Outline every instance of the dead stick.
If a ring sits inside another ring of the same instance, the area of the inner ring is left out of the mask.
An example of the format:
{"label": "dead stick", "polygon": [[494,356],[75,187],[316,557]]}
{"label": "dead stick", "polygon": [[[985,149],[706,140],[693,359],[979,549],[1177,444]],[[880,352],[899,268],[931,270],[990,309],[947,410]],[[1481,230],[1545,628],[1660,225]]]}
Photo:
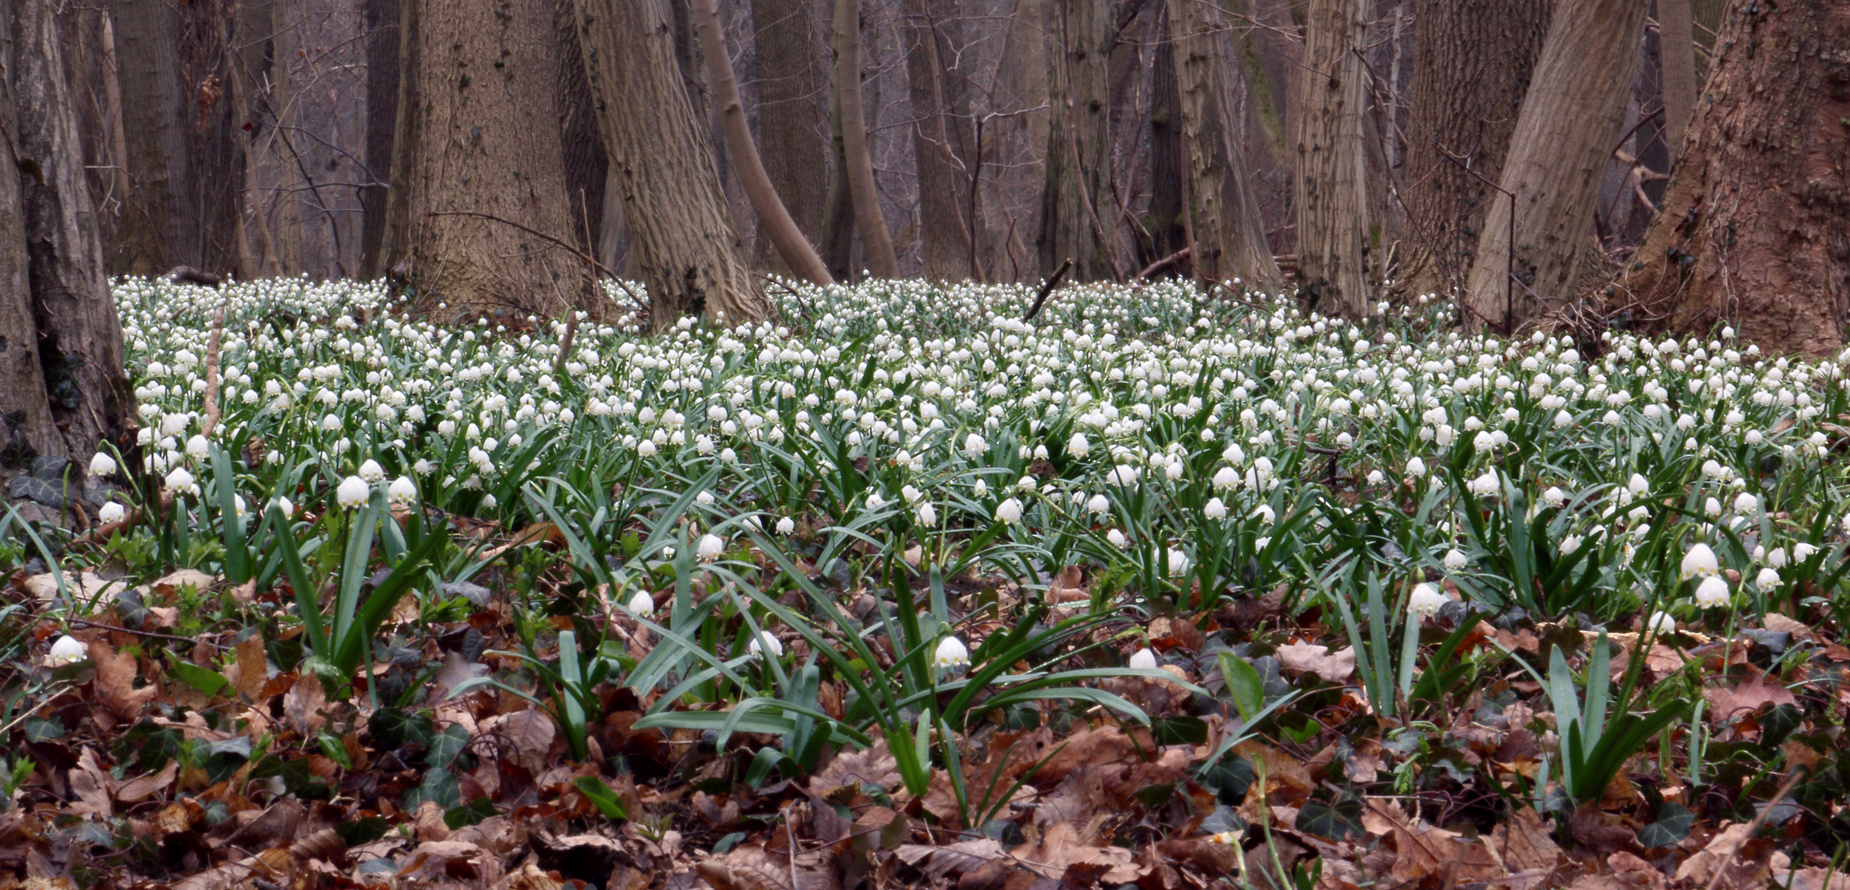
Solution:
{"label": "dead stick", "polygon": [[1792,773],[1768,802],[1765,808],[1761,810],[1749,824],[1745,838],[1730,851],[1728,855],[1717,863],[1716,869],[1704,890],[1714,890],[1722,874],[1732,865],[1739,854],[1740,849],[1758,831],[1777,804],[1788,795],[1804,775],[1810,773],[1808,768],[1800,766],[1793,769]]}
{"label": "dead stick", "polygon": [[208,343],[206,361],[206,389],[204,395],[204,417],[201,424],[201,435],[209,439],[222,416],[218,401],[220,382],[219,368],[225,310],[222,306],[216,314],[212,331]]}
{"label": "dead stick", "polygon": [[1073,267],[1073,260],[1069,256],[1050,278],[1042,285],[1030,310],[1024,317],[1024,321],[1032,321],[1041,309],[1045,301],[1068,271]]}
{"label": "dead stick", "polygon": [[1153,274],[1173,266],[1190,257],[1192,253],[1191,248],[1185,247],[1152,263],[1144,269],[1135,277],[1139,280],[1146,280]]}

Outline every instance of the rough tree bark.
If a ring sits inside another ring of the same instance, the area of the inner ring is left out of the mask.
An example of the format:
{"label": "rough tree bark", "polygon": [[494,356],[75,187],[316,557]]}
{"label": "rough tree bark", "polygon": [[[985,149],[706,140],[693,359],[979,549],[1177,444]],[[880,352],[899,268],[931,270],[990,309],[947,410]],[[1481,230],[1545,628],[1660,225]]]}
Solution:
{"label": "rough tree bark", "polygon": [[568,214],[572,224],[572,241],[582,250],[594,253],[600,248],[603,225],[604,194],[608,177],[608,159],[603,146],[593,98],[586,80],[584,61],[578,39],[575,0],[552,0],[558,47],[557,102]]}
{"label": "rough tree bark", "polygon": [[1619,283],[1618,298],[1643,305],[1642,313],[1676,336],[1699,333],[1716,324],[1730,321],[1743,339],[1769,350],[1825,356],[1843,348],[1850,324],[1850,182],[1850,143],[1844,136],[1850,114],[1850,8],[1840,4],[1770,4],[1731,2],[1717,44],[1719,49],[1664,205]]}
{"label": "rough tree bark", "polygon": [[1039,226],[1039,261],[1043,274],[1052,274],[1068,257],[1074,261],[1071,278],[1080,281],[1116,280],[1121,276],[1110,235],[1116,218],[1110,187],[1109,59],[1117,28],[1111,0],[1074,0],[1056,4],[1053,14],[1048,140]]}
{"label": "rough tree bark", "polygon": [[424,117],[422,112],[423,100],[420,88],[420,3],[415,0],[400,0],[398,66],[398,93],[387,179],[388,184],[381,230],[378,265],[400,283],[415,275],[411,260],[411,189]]}
{"label": "rough tree bark", "polygon": [[841,78],[835,77],[831,86],[829,103],[830,137],[828,145],[830,159],[828,185],[825,193],[823,225],[819,249],[832,276],[839,281],[855,281],[860,270],[854,262],[855,228],[856,224],[852,191],[849,184],[849,169],[842,126],[841,103]]}
{"label": "rough tree bark", "polygon": [[1415,10],[1415,31],[1408,115],[1405,201],[1414,251],[1400,278],[1403,291],[1412,295],[1450,291],[1463,285],[1490,201],[1531,75],[1547,31],[1554,0],[1419,0]]}
{"label": "rough tree bark", "polygon": [[971,250],[981,234],[972,232],[967,178],[974,140],[963,76],[950,65],[957,55],[962,15],[960,0],[905,0],[907,72],[913,120],[913,145],[920,204],[919,219],[925,275],[938,281],[975,277]]}
{"label": "rough tree bark", "polygon": [[[1189,246],[1183,180],[1185,168],[1179,86],[1177,82],[1176,49],[1170,4],[1162,3],[1157,10],[1157,46],[1152,65],[1152,93],[1149,123],[1150,198],[1144,228],[1148,235],[1148,249],[1139,258],[1141,266],[1148,266]],[[1187,272],[1187,263],[1179,268]]]}
{"label": "rough tree bark", "polygon": [[1544,309],[1543,302],[1574,299],[1586,250],[1593,242],[1591,226],[1601,178],[1619,136],[1629,93],[1638,68],[1645,4],[1634,0],[1560,0],[1520,112],[1500,180],[1502,189],[1515,195],[1515,241],[1511,249],[1511,197],[1497,193],[1486,217],[1465,295],[1466,321],[1474,330],[1489,326],[1507,333]]}
{"label": "rough tree bark", "polygon": [[834,23],[835,79],[839,91],[837,112],[846,164],[846,180],[868,270],[877,278],[897,278],[900,272],[890,232],[880,207],[869,147],[861,80],[861,28],[859,0],[836,0]]}
{"label": "rough tree bark", "polygon": [[[801,233],[813,243],[822,243],[826,192],[817,185],[829,181],[827,77],[817,46],[817,12],[814,0],[755,0],[751,3],[756,57],[758,148],[772,184]],[[759,240],[758,253],[774,271],[790,272],[765,238]]]}
{"label": "rough tree bark", "polygon": [[362,238],[359,271],[361,279],[376,279],[387,272],[383,258],[393,139],[398,115],[400,64],[400,37],[401,0],[363,0],[362,11],[367,67],[367,118],[364,155],[365,173],[371,180],[360,192],[362,211]]}
{"label": "rough tree bark", "polygon": [[1368,5],[1364,0],[1310,0],[1304,32],[1304,71],[1300,74],[1294,191],[1297,208],[1297,271],[1301,301],[1310,308],[1330,314],[1363,315],[1368,298],[1371,226],[1365,152],[1366,74],[1361,53],[1367,42]]}
{"label": "rough tree bark", "polygon": [[1681,149],[1683,136],[1694,110],[1698,87],[1691,2],[1687,0],[1657,0],[1662,74],[1661,75],[1664,113],[1664,136],[1673,164]]}
{"label": "rough tree bark", "polygon": [[1178,91],[1182,141],[1186,160],[1189,228],[1197,280],[1224,282],[1238,277],[1245,284],[1264,289],[1276,287],[1281,273],[1267,244],[1258,206],[1249,187],[1244,151],[1238,139],[1229,75],[1232,70],[1223,52],[1221,23],[1210,16],[1211,9],[1199,0],[1172,0],[1170,13]]}
{"label": "rough tree bark", "polygon": [[825,285],[833,283],[824,263],[790,214],[775,188],[754,144],[722,32],[716,0],[693,0],[696,26],[704,45],[706,61],[733,166],[757,216],[762,233],[774,243],[781,258],[796,275],[814,284]]}
{"label": "rough tree bark", "polygon": [[124,197],[123,216],[110,266],[113,272],[148,275],[159,274],[178,264],[202,265],[199,208],[192,199],[189,143],[185,129],[189,116],[188,90],[182,82],[180,54],[181,31],[178,11],[165,0],[110,0],[121,88],[130,190]]}
{"label": "rough tree bark", "polygon": [[414,147],[409,196],[410,250],[422,290],[459,308],[555,313],[572,306],[597,304],[583,261],[549,239],[572,243],[575,218],[566,191],[556,100],[558,48],[551,3],[546,0],[500,0],[483,4],[452,4],[436,0],[406,0],[418,5],[419,136]]}
{"label": "rough tree bark", "polygon": [[667,9],[657,0],[577,0],[580,40],[606,148],[623,199],[624,215],[631,237],[631,260],[648,289],[653,323],[660,330],[688,314],[701,314],[733,324],[767,317],[771,308],[752,277],[745,251],[721,189],[705,119],[697,116],[681,81]]}
{"label": "rough tree bark", "polygon": [[64,74],[54,15],[48,0],[18,0],[0,5],[0,435],[0,452],[13,461],[36,454],[86,459],[105,438],[125,449],[134,443],[123,434],[132,415],[133,399],[123,365],[121,329],[104,273],[102,250],[86,182],[74,108]]}

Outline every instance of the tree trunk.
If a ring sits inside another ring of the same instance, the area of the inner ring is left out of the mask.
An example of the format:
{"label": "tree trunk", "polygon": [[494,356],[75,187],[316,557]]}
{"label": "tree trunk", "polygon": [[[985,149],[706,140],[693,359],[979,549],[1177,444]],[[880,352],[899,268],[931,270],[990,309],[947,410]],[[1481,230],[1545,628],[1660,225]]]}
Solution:
{"label": "tree trunk", "polygon": [[25,0],[0,6],[0,168],[0,431],[5,433],[0,456],[16,460],[36,454],[86,459],[106,437],[125,449],[131,444],[123,435],[134,405],[123,363],[121,329],[103,269],[103,254],[87,187],[74,107],[65,81],[54,14],[46,0]]}
{"label": "tree trunk", "polygon": [[835,23],[836,80],[839,88],[839,108],[848,190],[853,202],[855,218],[869,271],[878,278],[898,278],[899,270],[891,235],[880,207],[869,147],[861,80],[861,32],[858,0],[836,0]]}
{"label": "tree trunk", "polygon": [[1043,274],[1051,275],[1068,257],[1074,261],[1071,278],[1078,281],[1116,280],[1122,277],[1110,235],[1116,218],[1110,184],[1109,59],[1116,32],[1114,5],[1110,0],[1075,0],[1056,4],[1052,40],[1048,145],[1039,226],[1039,261]]}
{"label": "tree trunk", "polygon": [[776,245],[779,255],[796,275],[814,284],[825,285],[834,283],[823,262],[796,223],[780,198],[758,154],[752,138],[718,18],[717,0],[694,0],[695,25],[701,36],[729,150],[742,186],[750,200],[764,234]]}
{"label": "tree trunk", "polygon": [[975,239],[968,215],[968,193],[964,172],[969,169],[969,148],[975,137],[965,133],[969,121],[967,97],[959,76],[948,68],[957,48],[954,38],[961,16],[958,0],[905,0],[905,55],[913,121],[913,142],[919,200],[919,219],[925,275],[939,281],[972,277],[971,260]]}
{"label": "tree trunk", "polygon": [[1467,323],[1476,330],[1488,325],[1507,333],[1545,308],[1542,299],[1558,304],[1575,298],[1586,249],[1592,245],[1591,227],[1601,178],[1620,133],[1628,96],[1638,69],[1645,4],[1632,0],[1560,0],[1520,112],[1500,181],[1503,190],[1515,195],[1515,234],[1511,245],[1511,197],[1498,193],[1486,217],[1465,296]]}
{"label": "tree trunk", "polygon": [[1401,277],[1404,291],[1411,294],[1447,292],[1463,286],[1526,90],[1546,34],[1554,0],[1418,0],[1409,105],[1405,198],[1414,253]]}
{"label": "tree trunk", "polygon": [[[773,187],[803,236],[813,243],[823,243],[826,192],[817,186],[828,181],[829,114],[825,98],[826,74],[817,45],[817,13],[815,0],[752,0],[752,13],[756,59],[758,148]],[[765,239],[760,239],[759,254],[776,272],[790,271]]]}
{"label": "tree trunk", "polygon": [[1180,91],[1177,81],[1177,47],[1170,3],[1162,3],[1158,7],[1157,46],[1152,66],[1152,94],[1149,124],[1150,201],[1145,226],[1149,238],[1148,251],[1140,258],[1140,266],[1148,266],[1189,246],[1188,221],[1183,182],[1186,168]]}
{"label": "tree trunk", "polygon": [[1280,271],[1267,244],[1257,205],[1248,186],[1244,151],[1237,136],[1239,130],[1232,115],[1232,93],[1227,78],[1232,69],[1223,53],[1221,24],[1209,17],[1209,8],[1200,0],[1172,0],[1171,18],[1182,137],[1187,163],[1187,188],[1193,261],[1198,280],[1226,282],[1237,277],[1254,288],[1271,289],[1279,283]]}
{"label": "tree trunk", "polygon": [[580,38],[606,149],[622,195],[633,260],[650,294],[652,321],[661,330],[688,314],[700,314],[732,324],[767,317],[771,308],[753,280],[742,243],[722,193],[704,118],[696,116],[675,62],[674,38],[666,7],[656,0],[578,0]]}
{"label": "tree trunk", "polygon": [[398,68],[398,92],[389,166],[378,263],[382,270],[397,283],[404,284],[416,278],[415,264],[412,258],[411,186],[416,168],[425,117],[420,82],[420,3],[415,0],[400,0]]}
{"label": "tree trunk", "polygon": [[1735,325],[1741,338],[1773,351],[1828,356],[1843,348],[1850,323],[1850,228],[1850,145],[1844,137],[1844,119],[1850,115],[1850,59],[1842,51],[1850,42],[1850,9],[1840,4],[1756,4],[1743,1],[1730,4],[1717,45],[1720,51],[1687,134],[1683,156],[1664,202],[1620,284],[1620,298],[1641,306],[1643,316],[1664,318],[1663,327],[1676,336],[1699,334],[1724,321]]}
{"label": "tree trunk", "polygon": [[1694,109],[1698,91],[1691,0],[1657,0],[1658,13],[1665,142],[1673,164],[1680,153],[1683,136]]}
{"label": "tree trunk", "polygon": [[1309,309],[1356,318],[1363,316],[1368,299],[1371,227],[1366,169],[1364,117],[1367,109],[1362,52],[1367,42],[1367,4],[1362,0],[1310,0],[1305,28],[1303,71],[1299,78],[1299,103],[1294,191],[1297,208],[1297,273],[1301,299]]}
{"label": "tree trunk", "polygon": [[849,181],[849,171],[841,110],[842,78],[836,75],[832,80],[829,99],[830,138],[828,143],[830,160],[828,184],[824,200],[824,213],[820,252],[833,278],[844,283],[858,280],[860,269],[854,262],[855,228],[854,204]]}
{"label": "tree trunk", "polygon": [[201,265],[199,212],[190,192],[189,147],[185,127],[189,118],[187,96],[180,69],[180,20],[176,9],[164,0],[110,0],[121,88],[130,190],[124,197],[124,211],[111,268],[113,272],[153,276],[179,264]]}
{"label": "tree trunk", "polygon": [[383,251],[394,132],[397,124],[400,87],[400,37],[401,0],[363,0],[362,9],[367,69],[367,95],[364,164],[363,174],[370,182],[359,191],[362,210],[362,237],[359,276],[368,280],[380,277],[388,270]]}
{"label": "tree trunk", "polygon": [[445,3],[440,0],[406,0],[418,4],[420,131],[414,150],[409,209],[413,256],[422,290],[470,312],[496,306],[524,314],[598,304],[581,258],[558,248],[556,241],[574,243],[574,202],[568,200],[557,112],[558,50],[552,6],[548,0],[509,0],[483,5]]}
{"label": "tree trunk", "polygon": [[555,26],[559,47],[557,85],[559,124],[568,212],[572,227],[571,242],[595,256],[601,244],[604,196],[608,174],[608,158],[603,146],[593,98],[586,80],[586,70],[575,24],[576,8],[573,0],[552,0]]}

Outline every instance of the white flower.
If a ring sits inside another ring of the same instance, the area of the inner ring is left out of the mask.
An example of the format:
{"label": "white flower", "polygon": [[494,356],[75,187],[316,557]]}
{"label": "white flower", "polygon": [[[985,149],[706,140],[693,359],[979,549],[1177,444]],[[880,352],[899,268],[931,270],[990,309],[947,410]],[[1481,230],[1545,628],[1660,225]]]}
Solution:
{"label": "white flower", "polygon": [[995,510],[995,518],[1005,524],[1011,525],[1019,521],[1022,515],[1022,505],[1020,501],[1011,497],[1000,502]]}
{"label": "white flower", "polygon": [[1172,577],[1184,575],[1191,566],[1192,562],[1186,552],[1170,547],[1167,551],[1166,558],[1169,573]]}
{"label": "white flower", "polygon": [[793,518],[787,516],[780,519],[776,524],[775,529],[778,534],[787,535],[794,533],[796,526]]}
{"label": "white flower", "polygon": [[702,536],[698,541],[696,553],[697,558],[703,561],[710,561],[717,558],[723,551],[725,543],[720,537],[709,533]]}
{"label": "white flower", "polygon": [[388,497],[394,504],[409,505],[417,499],[417,489],[415,484],[409,477],[401,475],[392,482],[388,489]]}
{"label": "white flower", "polygon": [[173,470],[164,478],[165,488],[176,495],[185,494],[199,494],[199,489],[194,478],[185,468],[181,467]]}
{"label": "white flower", "polygon": [[277,509],[281,512],[285,519],[293,518],[296,511],[296,506],[287,496],[278,496],[276,503]]}
{"label": "white flower", "polygon": [[969,666],[969,652],[966,646],[954,636],[946,636],[936,648],[933,660],[933,665],[940,670],[955,670]]}
{"label": "white flower", "polygon": [[1719,518],[1723,511],[1721,503],[1715,497],[1708,497],[1705,502],[1704,511],[1707,516],[1712,519]]}
{"label": "white flower", "polygon": [[1488,431],[1479,431],[1473,439],[1473,444],[1476,451],[1480,453],[1488,452],[1492,450],[1496,447],[1496,441],[1494,436]]}
{"label": "white flower", "polygon": [[1677,629],[1677,624],[1672,616],[1664,612],[1659,611],[1654,613],[1646,625],[1648,630],[1659,635],[1675,633]]}
{"label": "white flower", "polygon": [[117,472],[117,464],[111,456],[102,452],[98,452],[93,457],[89,467],[89,476],[107,476]]}
{"label": "white flower", "polygon": [[639,617],[648,617],[654,614],[655,604],[649,592],[645,590],[639,590],[630,600],[628,604],[628,611]]}
{"label": "white flower", "polygon": [[1627,484],[1627,489],[1635,496],[1644,496],[1649,490],[1649,485],[1647,480],[1639,473],[1633,473],[1630,478]]}
{"label": "white flower", "polygon": [[929,527],[936,525],[938,518],[935,509],[931,503],[927,502],[919,505],[916,510],[916,517],[919,524]]}
{"label": "white flower", "polygon": [[1804,562],[1817,552],[1818,548],[1814,545],[1806,542],[1802,542],[1794,545],[1792,559],[1798,562]]}
{"label": "white flower", "polygon": [[1426,476],[1427,468],[1422,459],[1417,456],[1409,459],[1406,465],[1406,474],[1408,478],[1416,478]]}
{"label": "white flower", "polygon": [[1567,499],[1567,493],[1558,487],[1550,487],[1543,492],[1543,500],[1545,505],[1552,508],[1558,508],[1563,506]]}
{"label": "white flower", "polygon": [[963,451],[968,458],[974,460],[986,454],[989,446],[982,436],[973,432],[967,436],[963,445]]}
{"label": "white flower", "polygon": [[1416,617],[1432,617],[1448,602],[1448,598],[1432,583],[1421,583],[1415,587],[1410,596],[1408,605],[1409,613]]}
{"label": "white flower", "polygon": [[111,523],[119,521],[126,517],[126,510],[123,505],[112,501],[104,505],[98,513],[98,520],[103,523]]}
{"label": "white flower", "polygon": [[988,488],[985,481],[980,478],[973,483],[972,490],[975,497],[980,498],[986,497],[988,493]]}
{"label": "white flower", "polygon": [[1764,558],[1765,564],[1774,569],[1784,568],[1787,564],[1788,560],[1787,553],[1783,547],[1776,547],[1771,550],[1766,552]]}
{"label": "white flower", "polygon": [[1701,583],[1695,591],[1695,601],[1698,606],[1704,608],[1712,608],[1726,604],[1730,601],[1731,594],[1727,582],[1717,575],[1708,575]]}
{"label": "white flower", "polygon": [[1105,513],[1109,510],[1110,506],[1109,500],[1102,494],[1094,494],[1086,503],[1086,507],[1088,512],[1094,515],[1101,515]]}
{"label": "white flower", "polygon": [[349,476],[344,479],[338,487],[336,495],[338,504],[343,508],[352,509],[362,506],[367,503],[370,493],[370,488],[364,480],[357,476]]}
{"label": "white flower", "polygon": [[1584,540],[1583,536],[1577,535],[1569,535],[1563,539],[1560,545],[1560,552],[1563,557],[1570,556],[1579,549]]}
{"label": "white flower", "polygon": [[1480,497],[1488,497],[1496,494],[1500,488],[1500,480],[1496,471],[1492,469],[1487,471],[1482,475],[1472,480],[1467,486],[1471,493]]}
{"label": "white flower", "polygon": [[1128,667],[1137,670],[1157,670],[1158,664],[1155,653],[1149,647],[1143,647],[1131,655],[1128,662]]}
{"label": "white flower", "polygon": [[1121,550],[1128,546],[1128,539],[1122,531],[1116,528],[1111,528],[1106,535],[1107,541],[1115,547]]}
{"label": "white flower", "polygon": [[1091,446],[1083,433],[1075,432],[1067,444],[1066,449],[1069,456],[1076,458],[1085,458],[1089,452]]}
{"label": "white flower", "polygon": [[765,652],[769,652],[770,656],[774,658],[783,656],[784,650],[781,642],[767,631],[760,630],[748,645],[748,654],[754,657],[760,656]]}
{"label": "white flower", "polygon": [[1743,514],[1750,514],[1756,511],[1759,506],[1758,498],[1753,494],[1746,492],[1740,492],[1733,501],[1733,508],[1736,513]]}
{"label": "white flower", "polygon": [[1448,551],[1443,559],[1443,564],[1448,571],[1460,571],[1468,565],[1468,560],[1465,554],[1454,547]]}
{"label": "white flower", "polygon": [[1770,567],[1764,567],[1757,573],[1755,583],[1763,591],[1778,587],[1781,582],[1781,578],[1777,569]]}
{"label": "white flower", "polygon": [[82,661],[87,658],[87,644],[69,635],[62,635],[52,646],[45,660],[47,666],[57,666]]}
{"label": "white flower", "polygon": [[1715,552],[1705,543],[1698,542],[1687,551],[1681,563],[1681,576],[1685,580],[1700,576],[1711,577],[1719,574],[1719,565]]}
{"label": "white flower", "polygon": [[1239,475],[1232,467],[1224,466],[1215,474],[1212,480],[1213,486],[1219,490],[1228,490],[1237,486],[1239,482]]}
{"label": "white flower", "polygon": [[1251,514],[1252,518],[1258,518],[1262,524],[1271,524],[1275,519],[1275,512],[1269,505],[1261,504]]}
{"label": "white flower", "polygon": [[1136,485],[1139,473],[1135,467],[1128,465],[1117,465],[1108,476],[1108,483],[1121,487],[1130,487]]}
{"label": "white flower", "polygon": [[1203,509],[1204,516],[1208,519],[1215,520],[1224,519],[1228,514],[1227,508],[1219,497],[1214,497],[1209,500]]}

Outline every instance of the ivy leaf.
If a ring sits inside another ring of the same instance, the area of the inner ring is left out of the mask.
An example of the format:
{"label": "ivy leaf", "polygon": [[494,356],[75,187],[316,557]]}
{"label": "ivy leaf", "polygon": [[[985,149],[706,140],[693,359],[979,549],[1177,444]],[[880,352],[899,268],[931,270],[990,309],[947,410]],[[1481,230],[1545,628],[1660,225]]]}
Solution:
{"label": "ivy leaf", "polygon": [[1637,835],[1639,842],[1647,848],[1663,848],[1677,843],[1688,837],[1693,826],[1695,817],[1689,809],[1675,802],[1666,802],[1658,809],[1656,821],[1641,828]]}
{"label": "ivy leaf", "polygon": [[1332,802],[1313,799],[1306,802],[1299,812],[1294,824],[1296,829],[1311,835],[1338,841],[1351,836],[1362,836],[1365,832],[1362,822],[1364,806],[1360,798],[1352,794],[1344,794]]}

